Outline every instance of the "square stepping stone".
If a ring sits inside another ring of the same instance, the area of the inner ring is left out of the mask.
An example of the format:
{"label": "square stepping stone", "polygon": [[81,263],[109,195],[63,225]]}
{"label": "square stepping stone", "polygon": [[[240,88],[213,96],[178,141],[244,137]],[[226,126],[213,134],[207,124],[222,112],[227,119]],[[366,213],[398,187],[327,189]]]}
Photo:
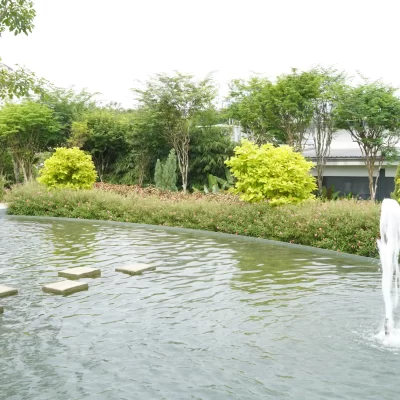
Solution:
{"label": "square stepping stone", "polygon": [[88,290],[88,284],[86,283],[70,281],[71,280],[64,280],[66,281],[62,281],[45,285],[42,289],[44,292],[64,295],[71,294],[79,291]]}
{"label": "square stepping stone", "polygon": [[16,295],[18,292],[18,290],[14,288],[3,285],[0,285],[0,297],[8,297],[6,296]]}
{"label": "square stepping stone", "polygon": [[119,272],[125,273],[131,275],[135,275],[140,274],[145,271],[154,270],[156,269],[156,267],[150,264],[136,263],[128,266],[118,267],[114,271]]}
{"label": "square stepping stone", "polygon": [[65,277],[69,279],[90,278],[97,277],[101,275],[101,273],[100,269],[85,267],[75,267],[77,268],[72,268],[61,271],[58,272],[58,276]]}

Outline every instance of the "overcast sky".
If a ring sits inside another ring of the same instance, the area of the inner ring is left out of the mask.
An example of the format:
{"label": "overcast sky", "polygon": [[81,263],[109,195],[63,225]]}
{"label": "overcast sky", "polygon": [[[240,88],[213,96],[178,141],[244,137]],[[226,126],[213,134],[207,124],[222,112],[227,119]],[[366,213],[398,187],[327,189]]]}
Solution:
{"label": "overcast sky", "polygon": [[133,97],[129,89],[136,85],[136,80],[143,80],[155,73],[177,70],[194,74],[200,77],[213,70],[222,93],[226,92],[227,83],[234,78],[247,78],[252,72],[264,74],[271,78],[290,71],[291,67],[306,69],[314,65],[333,66],[353,74],[358,70],[372,79],[382,78],[385,82],[400,86],[400,0],[240,0],[34,0],[37,13],[34,32],[28,36],[4,34],[0,39],[0,56],[7,65],[21,64],[60,87],[86,88],[90,91],[101,92],[105,101],[117,101],[128,107],[132,105]]}

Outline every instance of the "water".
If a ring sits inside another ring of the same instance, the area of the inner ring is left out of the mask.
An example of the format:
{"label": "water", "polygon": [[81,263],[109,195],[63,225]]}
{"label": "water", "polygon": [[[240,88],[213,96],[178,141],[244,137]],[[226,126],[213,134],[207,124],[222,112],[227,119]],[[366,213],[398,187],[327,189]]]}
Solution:
{"label": "water", "polygon": [[[66,399],[378,399],[392,399],[398,396],[397,374],[400,369],[400,341],[385,342],[383,331],[384,310],[378,264],[372,260],[230,236],[119,224],[0,216],[0,283],[16,287],[21,291],[18,295],[0,300],[6,311],[0,317],[0,399]],[[102,278],[82,280],[89,282],[89,290],[65,297],[42,293],[41,285],[58,280],[56,271],[73,266],[96,266],[102,269]],[[114,272],[115,267],[132,262],[154,262],[158,270],[134,277]]]}

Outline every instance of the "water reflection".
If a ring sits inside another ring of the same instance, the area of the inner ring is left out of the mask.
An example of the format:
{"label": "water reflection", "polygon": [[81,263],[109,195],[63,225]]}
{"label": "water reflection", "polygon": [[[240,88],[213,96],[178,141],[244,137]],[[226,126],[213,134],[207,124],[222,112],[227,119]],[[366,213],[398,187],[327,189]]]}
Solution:
{"label": "water reflection", "polygon": [[[0,321],[0,398],[85,399],[157,398],[280,399],[379,398],[378,393],[393,397],[396,392],[389,374],[400,367],[400,361],[392,354],[383,354],[359,338],[374,334],[382,312],[381,293],[373,290],[380,280],[376,264],[359,259],[335,257],[332,253],[321,253],[222,236],[114,224],[6,217],[0,221],[0,282],[18,287],[20,295],[2,300],[6,310]],[[102,269],[102,277],[89,281],[89,291],[63,297],[44,294],[40,285],[57,279],[57,271],[72,265],[95,265]],[[151,262],[157,265],[156,271],[132,278],[115,272],[115,266],[133,262]]]}

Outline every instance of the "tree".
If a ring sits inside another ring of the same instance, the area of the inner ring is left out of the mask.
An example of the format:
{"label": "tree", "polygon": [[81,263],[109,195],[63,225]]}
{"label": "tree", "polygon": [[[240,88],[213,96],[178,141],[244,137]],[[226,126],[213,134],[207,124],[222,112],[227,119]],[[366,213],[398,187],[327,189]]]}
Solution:
{"label": "tree", "polygon": [[176,172],[177,168],[177,161],[175,151],[176,150],[172,149],[169,154],[167,159],[164,164],[158,159],[156,164],[154,178],[156,187],[165,190],[176,191],[177,189],[176,185],[177,181],[177,176]]}
{"label": "tree", "polygon": [[227,116],[239,122],[243,131],[248,139],[259,145],[266,143],[282,143],[284,139],[281,132],[274,132],[270,122],[270,117],[269,113],[270,107],[270,90],[273,85],[267,78],[251,77],[247,82],[239,79],[231,81],[230,88],[229,99],[231,103],[227,110]]}
{"label": "tree", "polygon": [[233,152],[235,145],[232,140],[232,127],[225,124],[220,124],[220,114],[215,110],[210,110],[206,113],[203,113],[196,122],[192,132],[191,144],[189,154],[190,163],[189,164],[189,177],[192,186],[196,185],[202,187],[209,182],[208,176],[211,175],[222,178],[226,176],[226,169],[225,161],[235,153]]}
{"label": "tree", "polygon": [[291,146],[297,151],[303,150],[306,136],[313,114],[313,100],[318,96],[318,80],[313,72],[305,72],[299,73],[294,68],[291,74],[278,76],[274,84],[265,78],[253,77],[247,82],[236,80],[232,82],[230,89],[230,98],[233,102],[228,109],[228,116],[239,121],[248,138],[257,144],[270,143],[285,143]]}
{"label": "tree", "polygon": [[7,30],[17,35],[21,33],[25,33],[27,35],[31,32],[34,27],[33,20],[36,15],[35,11],[33,7],[33,2],[28,0],[0,0],[0,34]]}
{"label": "tree", "polygon": [[312,192],[316,189],[315,179],[308,173],[312,167],[312,162],[307,162],[303,156],[288,146],[275,147],[271,144],[266,144],[259,146],[248,141],[243,141],[241,146],[235,148],[235,156],[226,162],[237,181],[235,185],[234,191],[239,194],[244,201],[255,202],[266,200],[272,205],[278,205],[288,203],[297,203],[307,199],[313,198]]}
{"label": "tree", "polygon": [[44,166],[41,171],[40,176],[37,180],[41,183],[51,188],[89,189],[91,189],[96,180],[96,176],[95,167],[91,158],[91,157],[76,147],[72,148],[56,148],[55,153],[48,159],[44,162]]}
{"label": "tree", "polygon": [[[37,78],[34,73],[25,68],[19,67],[14,70],[4,64],[0,63],[0,100],[11,99],[14,97],[22,97],[26,96],[32,91],[35,93],[40,93],[48,83],[46,80]],[[29,0],[0,0],[0,34],[8,30],[16,35],[23,33],[27,35],[31,32],[34,27],[33,23],[36,13],[33,7],[33,2]]]}
{"label": "tree", "polygon": [[119,155],[126,147],[126,134],[128,125],[122,115],[112,110],[102,109],[97,109],[86,114],[83,121],[77,121],[72,124],[72,135],[68,143],[73,146],[78,146],[91,153],[100,180],[103,181],[106,174],[111,166],[117,159]]}
{"label": "tree", "polygon": [[400,121],[400,101],[395,95],[395,88],[384,84],[380,82],[366,82],[356,87],[347,87],[340,99],[335,112],[336,126],[349,132],[353,140],[358,144],[365,159],[365,163],[368,171],[369,187],[371,199],[375,200],[379,171],[384,161],[393,159],[397,154],[395,146],[399,139]]}
{"label": "tree", "polygon": [[306,72],[298,73],[296,69],[292,69],[292,74],[278,76],[276,83],[270,87],[269,92],[268,119],[271,125],[271,129],[276,132],[280,132],[285,138],[285,143],[292,147],[297,151],[302,151],[304,147],[306,135],[312,119],[314,110],[314,105],[313,101],[318,95],[319,81],[313,72]]}
{"label": "tree", "polygon": [[75,121],[81,120],[84,114],[95,109],[96,105],[94,97],[97,93],[90,93],[84,90],[77,92],[71,88],[69,89],[51,87],[47,90],[41,92],[37,99],[38,102],[47,106],[53,110],[54,114],[61,124],[61,135],[60,135],[62,142],[59,144],[64,144],[71,135],[72,123]]}
{"label": "tree", "polygon": [[316,160],[317,182],[320,195],[322,194],[323,184],[323,179],[327,157],[329,157],[331,143],[337,128],[335,125],[334,112],[337,102],[344,88],[345,82],[345,77],[343,73],[339,73],[332,69],[327,69],[318,68],[309,72],[315,74],[315,78],[318,82],[318,94],[313,100],[313,115],[311,123],[311,130],[316,156]]}
{"label": "tree", "polygon": [[42,78],[38,78],[33,72],[25,68],[19,67],[15,70],[12,69],[1,63],[0,64],[0,100],[11,99],[15,97],[19,98],[27,96],[32,92],[38,94],[46,91],[48,86],[50,85],[48,81]]}
{"label": "tree", "polygon": [[0,111],[0,138],[3,138],[7,144],[13,159],[16,182],[19,180],[19,171],[22,171],[25,182],[31,180],[33,176],[33,165],[38,152],[44,151],[48,149],[59,140],[60,124],[54,116],[53,111],[47,107],[34,102],[27,101],[21,104],[6,104]]}
{"label": "tree", "polygon": [[167,157],[170,148],[165,137],[162,122],[153,110],[146,108],[140,108],[131,112],[126,115],[129,125],[129,129],[127,133],[127,139],[128,147],[126,152],[118,159],[116,164],[117,168],[116,172],[121,176],[123,182],[131,183],[135,180],[141,187],[145,181],[148,182],[152,181],[152,172],[157,159],[163,159]]}
{"label": "tree", "polygon": [[189,151],[193,122],[200,113],[212,107],[212,102],[216,94],[216,90],[214,85],[210,76],[200,81],[195,81],[193,76],[182,74],[177,72],[174,76],[168,76],[164,74],[159,74],[147,82],[145,90],[133,89],[138,97],[139,104],[144,107],[153,111],[161,123],[165,137],[175,150],[177,156],[179,169],[181,174],[183,191],[186,191],[188,183],[189,157]]}

